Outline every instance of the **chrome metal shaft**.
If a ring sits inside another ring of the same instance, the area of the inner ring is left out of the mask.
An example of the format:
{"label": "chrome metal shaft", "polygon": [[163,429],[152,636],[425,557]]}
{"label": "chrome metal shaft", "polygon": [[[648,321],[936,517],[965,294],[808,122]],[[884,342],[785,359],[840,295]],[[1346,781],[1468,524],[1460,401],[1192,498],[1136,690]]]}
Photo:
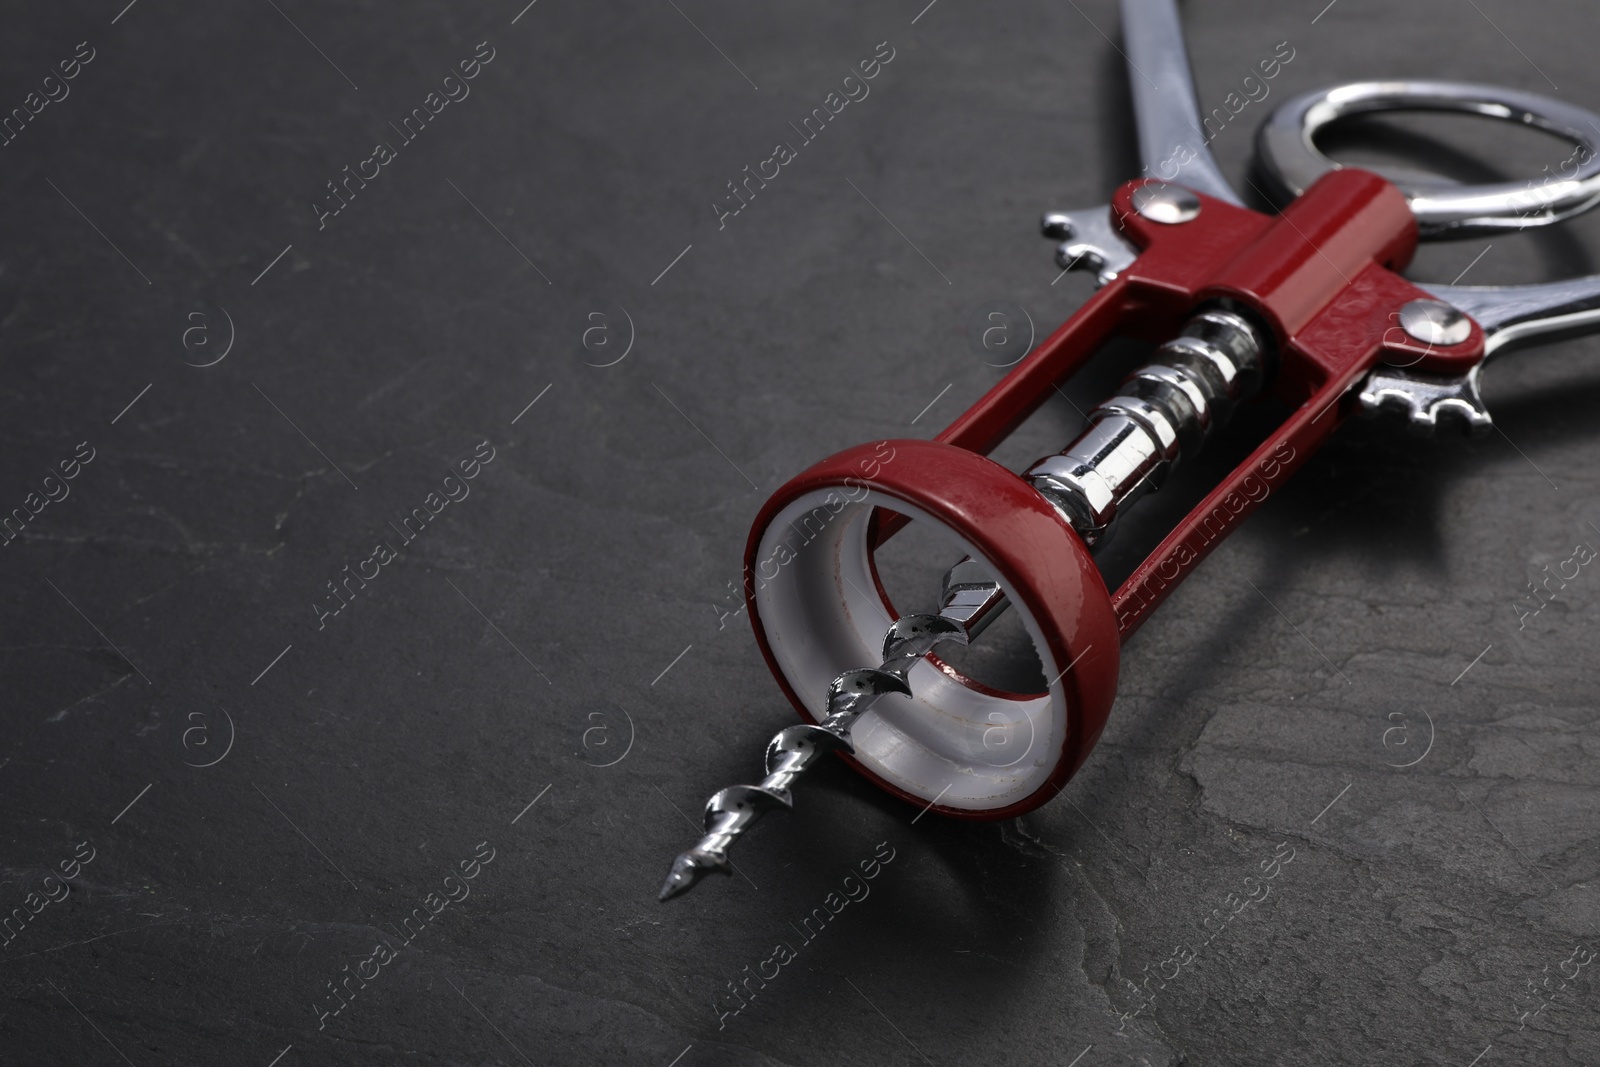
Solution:
{"label": "chrome metal shaft", "polygon": [[1115,517],[1147,492],[1157,489],[1180,459],[1197,452],[1214,429],[1227,421],[1235,407],[1258,393],[1268,373],[1266,344],[1255,326],[1233,311],[1215,308],[1193,315],[1178,337],[1158,348],[1154,361],[1134,372],[1121,386],[1117,395],[1099,404],[1088,416],[1090,425],[1067,450],[1039,461],[1024,476],[1067,517],[1091,551],[1106,541]]}

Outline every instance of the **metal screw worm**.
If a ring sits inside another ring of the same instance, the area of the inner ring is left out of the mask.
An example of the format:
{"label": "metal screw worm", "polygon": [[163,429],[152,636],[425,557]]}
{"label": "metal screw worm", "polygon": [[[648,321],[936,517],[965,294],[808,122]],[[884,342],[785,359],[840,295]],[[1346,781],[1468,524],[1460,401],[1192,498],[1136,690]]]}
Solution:
{"label": "metal screw worm", "polygon": [[705,834],[695,846],[677,856],[658,896],[663,902],[685,893],[710,871],[732,874],[726,850],[751,825],[770,809],[792,809],[792,782],[823,755],[836,750],[853,753],[850,731],[855,723],[883,694],[911,695],[905,673],[936,646],[951,639],[965,645],[969,638],[969,626],[942,615],[912,614],[897,620],[886,632],[881,666],[843,672],[830,683],[826,719],[819,725],[795,725],[774,735],[766,750],[766,778],[758,785],[737,785],[722,790],[709,799],[705,812]]}

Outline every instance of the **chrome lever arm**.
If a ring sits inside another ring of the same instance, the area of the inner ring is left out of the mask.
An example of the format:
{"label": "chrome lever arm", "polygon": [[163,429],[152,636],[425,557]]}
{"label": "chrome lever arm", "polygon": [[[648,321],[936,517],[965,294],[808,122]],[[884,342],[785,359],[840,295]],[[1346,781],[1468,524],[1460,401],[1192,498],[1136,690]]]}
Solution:
{"label": "chrome lever arm", "polygon": [[[1600,274],[1550,283],[1500,287],[1475,287],[1420,283],[1419,287],[1477,321],[1486,337],[1484,362],[1512,344],[1543,335],[1595,328],[1600,322]],[[1461,375],[1437,375],[1384,366],[1376,367],[1362,382],[1358,399],[1364,414],[1372,415],[1387,407],[1404,413],[1414,434],[1431,437],[1445,421],[1455,421],[1475,437],[1490,431],[1492,419],[1482,399],[1480,384],[1482,362]]]}
{"label": "chrome lever arm", "polygon": [[1516,342],[1541,335],[1600,325],[1600,274],[1548,283],[1497,287],[1481,287],[1418,283],[1420,287],[1475,319],[1486,334],[1486,359]]}
{"label": "chrome lever arm", "polygon": [[1244,205],[1222,173],[1208,147],[1181,26],[1176,0],[1121,0],[1122,24],[1144,176],[1176,183],[1237,206]]}

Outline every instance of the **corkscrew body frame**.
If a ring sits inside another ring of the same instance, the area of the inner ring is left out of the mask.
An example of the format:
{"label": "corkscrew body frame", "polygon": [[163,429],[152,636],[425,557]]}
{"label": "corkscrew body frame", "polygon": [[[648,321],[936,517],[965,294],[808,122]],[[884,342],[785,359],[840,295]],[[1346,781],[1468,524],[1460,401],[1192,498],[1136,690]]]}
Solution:
{"label": "corkscrew body frame", "polygon": [[[1026,762],[1040,738],[1070,738],[1072,720],[1067,701],[1023,701],[1034,706],[1028,719],[1009,718],[1001,708],[1018,702],[980,688],[937,660],[912,689],[908,677],[943,641],[966,643],[981,632],[1015,597],[987,539],[997,516],[962,516],[960,497],[940,500],[931,520],[954,530],[968,522],[975,534],[965,556],[943,579],[939,615],[909,615],[888,625],[879,668],[846,670],[832,678],[816,724],[786,728],[773,738],[766,753],[767,777],[758,785],[731,786],[712,797],[706,808],[706,834],[695,847],[679,855],[660,893],[662,901],[684,893],[712,870],[729,873],[728,849],[764,812],[793,806],[790,788],[797,777],[827,751],[857,755],[850,730],[865,713],[890,694],[931,703],[891,730],[908,728],[914,721],[943,735],[920,739],[975,786],[966,800],[986,812],[1031,779]],[[1131,374],[1117,395],[1096,407],[1079,439],[1061,454],[1043,459],[1025,476],[1036,492],[1032,510],[1069,525],[1082,539],[1077,547],[1040,546],[1085,562],[1085,548],[1102,542],[1119,510],[1161,483],[1171,466],[1200,448],[1212,429],[1261,387],[1267,361],[1265,343],[1247,319],[1229,310],[1211,309],[1194,316],[1179,337],[1158,349],[1155,361]],[[816,532],[785,556],[791,566],[819,538],[808,559],[832,573],[837,598],[880,586],[869,547],[886,533],[871,503],[857,499],[853,518],[837,523],[838,487],[825,478],[768,526],[779,538],[752,543],[761,560],[784,553],[787,530]],[[956,463],[956,455],[908,441],[894,445],[893,458],[909,450],[910,482],[959,487],[970,481],[974,499],[993,492],[992,464]],[[766,601],[767,635],[811,647],[819,634],[849,635],[853,625],[845,618],[796,612],[782,592]],[[996,728],[1007,732],[1026,721],[1027,745],[1003,763],[988,756],[988,742]],[[899,516],[918,498],[914,490],[896,493],[881,464],[871,492],[890,497]],[[814,566],[792,576],[792,591],[809,590],[812,603],[835,602],[814,594],[828,576]],[[878,606],[869,604],[854,637],[864,640]],[[804,651],[782,650],[790,670],[815,670],[800,664]],[[1091,642],[1055,675],[1053,685],[1093,649]],[[1023,598],[1025,627],[1044,633]],[[929,772],[910,769],[912,783]],[[932,801],[952,791],[951,782]]]}
{"label": "corkscrew body frame", "polygon": [[[837,751],[870,781],[922,808],[958,818],[997,819],[1029,811],[1053,797],[1085,760],[1114,700],[1120,647],[1184,578],[1351,415],[1398,405],[1423,432],[1450,420],[1479,431],[1489,424],[1476,384],[1484,358],[1512,340],[1600,324],[1600,276],[1518,288],[1419,286],[1401,277],[1426,221],[1430,234],[1507,223],[1540,226],[1596,203],[1600,166],[1561,194],[1563,206],[1534,215],[1496,186],[1453,203],[1323,159],[1308,139],[1312,120],[1363,85],[1336,87],[1286,103],[1322,176],[1307,186],[1275,118],[1259,143],[1269,181],[1295,199],[1273,216],[1244,208],[1203,145],[1186,145],[1187,131],[1200,128],[1174,0],[1122,0],[1144,162],[1173,172],[1126,183],[1105,208],[1044,217],[1063,266],[1091,267],[1104,287],[934,441],[891,441],[851,449],[824,460],[780,488],[758,514],[746,550],[746,596],[756,637],[774,675],[809,726],[782,731],[769,748],[766,781],[719,792],[707,809],[705,839],[677,860],[660,897],[675,897],[711,869],[727,870],[726,849],[764,811],[791,804],[789,786],[826,748]],[[1120,511],[1151,490],[1239,404],[1262,387],[1289,409],[1289,415],[1175,527],[1115,591],[1108,591],[1090,556]],[[1018,476],[984,458],[1114,335],[1161,341],[1177,336],[1100,407],[1075,445]],[[948,575],[940,615],[900,619],[875,570],[874,552],[909,521],[941,529],[964,561]],[[934,653],[939,640],[968,639],[1008,604],[1031,639],[1049,681],[1043,693],[1001,693],[964,675]],[[1356,109],[1412,107],[1474,111],[1567,131],[1571,107],[1528,94],[1450,83],[1395,82]],[[1020,755],[996,761],[984,744],[995,730],[1027,740]],[[859,494],[858,471],[888,446],[890,456]],[[896,645],[897,629],[927,627],[919,645]],[[757,582],[757,564],[783,553],[776,576]]]}
{"label": "corkscrew body frame", "polygon": [[[841,507],[841,491],[881,446],[863,445],[824,461],[782,487],[759,513],[746,551],[746,590],[752,625],[773,672],[804,717],[825,730],[837,713],[835,681],[875,659],[879,637],[897,616],[875,570],[874,551],[908,521],[923,521],[949,534],[952,552],[983,568],[993,589],[978,596],[988,617],[1004,602],[1017,612],[1050,681],[1044,694],[999,693],[926,654],[896,673],[911,690],[874,693],[870,726],[835,747],[862,773],[890,792],[949,816],[994,819],[1029,811],[1060,791],[1098,738],[1114,698],[1120,644],[1155,602],[1210,549],[1166,541],[1113,598],[1090,557],[1119,511],[1161,484],[1167,472],[1272,375],[1275,387],[1309,392],[1300,407],[1329,406],[1384,349],[1379,329],[1344,376],[1324,375],[1299,352],[1281,317],[1320,308],[1312,286],[1337,294],[1346,271],[1377,270],[1408,298],[1418,291],[1375,261],[1402,265],[1414,245],[1416,229],[1402,195],[1376,176],[1350,171],[1328,177],[1275,221],[1162,182],[1132,182],[1116,194],[1125,233],[1146,246],[1143,254],[933,442],[891,441],[892,459]],[[1078,442],[1019,476],[980,456],[1000,441],[1113,335],[1155,331],[1174,338],[1093,413]],[[783,795],[766,786],[734,787],[708,804],[705,839],[675,862],[661,899],[682,893],[709,869],[726,870],[726,849],[763,810],[786,805],[792,774],[782,773]],[[1190,515],[1230,529],[1264,497],[1238,487],[1260,476],[1253,457]],[[1346,241],[1341,262],[1327,259],[1300,233],[1336,230],[1358,215],[1365,241]],[[1020,740],[1024,756],[997,761],[985,743],[997,727]],[[1297,443],[1330,431],[1340,420],[1308,418],[1285,425]],[[782,557],[776,576],[756,582],[758,562]],[[1211,284],[1237,260],[1244,263],[1234,284]],[[1263,279],[1249,273],[1249,264],[1267,256],[1273,269]],[[1278,459],[1274,477],[1292,470],[1292,459]],[[959,595],[945,609],[964,610]]]}

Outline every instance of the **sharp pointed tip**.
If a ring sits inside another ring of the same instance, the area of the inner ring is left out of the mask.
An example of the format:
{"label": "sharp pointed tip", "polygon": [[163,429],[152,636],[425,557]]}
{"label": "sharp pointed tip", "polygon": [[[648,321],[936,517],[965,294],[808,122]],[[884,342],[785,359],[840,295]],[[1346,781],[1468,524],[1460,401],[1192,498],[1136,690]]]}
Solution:
{"label": "sharp pointed tip", "polygon": [[690,851],[681,854],[675,858],[671,870],[658,895],[658,901],[663,903],[686,893],[691,889],[710,871],[719,870],[726,874],[731,873],[727,860],[713,853]]}
{"label": "sharp pointed tip", "polygon": [[684,857],[680,856],[674,862],[672,869],[663,884],[658,895],[658,901],[664,903],[689,891],[697,881],[695,868],[685,862]]}

